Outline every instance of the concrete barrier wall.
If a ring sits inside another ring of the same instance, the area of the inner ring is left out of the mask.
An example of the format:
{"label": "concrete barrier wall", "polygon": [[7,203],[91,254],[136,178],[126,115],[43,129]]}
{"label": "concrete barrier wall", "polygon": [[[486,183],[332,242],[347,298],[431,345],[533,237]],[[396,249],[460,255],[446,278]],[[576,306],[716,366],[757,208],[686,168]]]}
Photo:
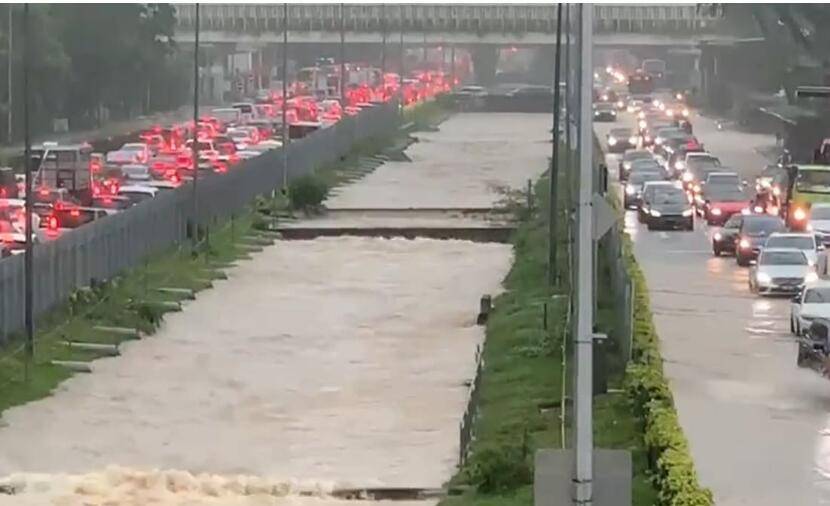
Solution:
{"label": "concrete barrier wall", "polygon": [[[89,286],[92,280],[110,279],[128,268],[137,266],[146,257],[181,243],[187,239],[187,223],[193,219],[204,226],[243,212],[257,196],[267,194],[282,186],[284,166],[282,150],[274,150],[254,159],[246,160],[225,173],[201,178],[196,186],[198,206],[194,206],[193,184],[188,184],[119,213],[67,232],[57,240],[34,246],[34,310],[36,318],[64,301],[78,288]],[[399,122],[397,107],[393,102],[365,110],[355,117],[348,117],[333,126],[291,143],[288,148],[288,179],[309,173],[319,166],[334,161],[348,152],[356,142],[395,131]],[[0,260],[0,345],[13,333],[24,328],[24,257],[20,255]]]}

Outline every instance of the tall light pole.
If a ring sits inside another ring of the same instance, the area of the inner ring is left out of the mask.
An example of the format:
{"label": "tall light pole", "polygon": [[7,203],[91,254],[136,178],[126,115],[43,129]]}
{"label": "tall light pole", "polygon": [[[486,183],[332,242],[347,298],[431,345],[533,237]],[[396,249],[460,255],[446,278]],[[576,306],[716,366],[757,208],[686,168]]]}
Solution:
{"label": "tall light pole", "polygon": [[282,109],[281,113],[282,119],[281,133],[282,141],[283,172],[282,189],[284,195],[288,196],[289,148],[290,141],[289,136],[289,131],[287,123],[287,110],[288,90],[287,85],[288,75],[287,71],[288,55],[288,3],[283,3],[283,23],[282,66]]}
{"label": "tall light pole", "polygon": [[339,82],[340,88],[339,90],[340,94],[341,109],[345,110],[346,105],[345,94],[346,67],[345,64],[345,37],[344,14],[344,5],[342,2],[339,6],[339,18],[340,40],[340,78]]}
{"label": "tall light pole", "polygon": [[575,391],[575,457],[574,496],[576,505],[590,505],[592,501],[593,455],[593,419],[592,415],[593,401],[593,300],[594,296],[593,275],[593,215],[592,211],[593,183],[592,100],[593,59],[592,55],[593,29],[593,4],[580,4],[578,8],[579,16],[579,34],[580,66],[579,85],[580,95],[579,118],[579,164],[580,170],[578,200],[577,260],[577,324],[575,340],[576,366]]}
{"label": "tall light pole", "polygon": [[554,78],[553,115],[553,137],[551,163],[549,174],[549,230],[548,245],[549,249],[548,266],[548,285],[551,287],[559,284],[559,278],[557,266],[558,213],[559,173],[559,145],[561,141],[560,128],[560,72],[563,5],[558,2],[557,9],[555,55]]}
{"label": "tall light pole", "polygon": [[33,225],[32,221],[33,207],[33,192],[29,107],[29,84],[31,43],[29,28],[29,4],[25,3],[23,7],[23,118],[24,142],[25,194],[25,255],[24,262],[25,274],[24,315],[26,335],[25,351],[26,359],[25,375],[28,382],[34,355],[33,285]]}
{"label": "tall light pole", "polygon": [[7,141],[10,145],[12,142],[13,122],[13,113],[12,109],[13,105],[13,94],[12,90],[13,86],[12,72],[13,68],[13,4],[8,4],[8,30],[7,77],[8,81],[7,100]]}
{"label": "tall light pole", "polygon": [[403,14],[401,10],[400,29],[400,66],[398,88],[398,92],[399,108],[401,116],[403,116],[404,106],[403,84],[405,72],[405,63],[404,40],[404,33]]}
{"label": "tall light pole", "polygon": [[[386,23],[385,8],[385,4],[381,4],[380,8],[381,10],[381,27],[382,37],[381,56],[381,60],[380,64],[381,66],[382,82],[386,71],[386,46],[387,34]],[[385,84],[385,81],[382,83]]]}
{"label": "tall light pole", "polygon": [[199,65],[200,11],[200,3],[195,3],[195,28],[194,47],[193,70],[193,120],[194,128],[192,134],[192,153],[193,175],[192,195],[193,205],[192,232],[192,242],[194,252],[199,241],[198,224],[198,195],[197,188],[199,176],[199,93],[200,86]]}

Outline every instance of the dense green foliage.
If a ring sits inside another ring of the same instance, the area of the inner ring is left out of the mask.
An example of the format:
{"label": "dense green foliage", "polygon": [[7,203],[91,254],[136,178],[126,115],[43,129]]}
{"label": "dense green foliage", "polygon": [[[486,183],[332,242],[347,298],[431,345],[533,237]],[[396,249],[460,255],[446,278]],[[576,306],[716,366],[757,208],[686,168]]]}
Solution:
{"label": "dense green foliage", "polygon": [[[120,119],[159,110],[167,110],[182,105],[190,95],[190,55],[180,52],[174,40],[175,8],[168,4],[31,4],[29,8],[29,58],[31,73],[29,82],[33,131],[49,131],[54,118],[68,118],[72,129],[96,127],[103,118]],[[5,22],[11,8],[13,17],[13,112],[17,118],[22,118],[22,88],[24,15],[22,5],[4,7],[0,12]],[[0,84],[0,96],[5,97],[7,91],[5,78]]]}
{"label": "dense green foliage", "polygon": [[627,372],[626,388],[635,410],[644,425],[644,438],[647,449],[649,466],[652,471],[654,483],[659,492],[659,504],[667,506],[710,506],[714,503],[711,491],[700,486],[686,439],[680,426],[668,382],[663,373],[659,344],[652,317],[646,281],[630,250],[626,254],[636,293],[634,312],[635,316],[633,352],[634,356]]}

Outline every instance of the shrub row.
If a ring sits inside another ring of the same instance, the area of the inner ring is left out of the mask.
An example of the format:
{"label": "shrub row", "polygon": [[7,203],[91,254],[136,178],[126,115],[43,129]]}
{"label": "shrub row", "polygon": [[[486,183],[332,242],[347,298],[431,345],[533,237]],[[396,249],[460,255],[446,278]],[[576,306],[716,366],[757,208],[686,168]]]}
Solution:
{"label": "shrub row", "polygon": [[714,502],[711,491],[700,486],[686,439],[678,419],[669,385],[664,375],[658,339],[653,320],[645,278],[631,252],[630,242],[625,241],[627,265],[635,288],[634,315],[633,357],[626,374],[626,389],[632,402],[635,412],[642,422],[649,463],[658,492],[659,504],[666,506],[712,506]]}

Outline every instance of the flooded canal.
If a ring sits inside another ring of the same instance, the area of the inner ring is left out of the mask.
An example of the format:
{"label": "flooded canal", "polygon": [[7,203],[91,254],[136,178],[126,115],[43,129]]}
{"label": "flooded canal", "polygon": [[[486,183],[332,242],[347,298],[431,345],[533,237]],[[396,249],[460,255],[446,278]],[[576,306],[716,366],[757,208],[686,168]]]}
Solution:
{"label": "flooded canal", "polygon": [[[475,349],[483,341],[483,329],[474,324],[480,295],[497,293],[511,263],[511,246],[497,243],[343,237],[279,242],[229,271],[229,279],[202,293],[180,313],[170,315],[156,336],[126,345],[123,356],[95,361],[93,374],[77,376],[64,383],[52,397],[7,411],[0,424],[0,473],[23,494],[0,497],[0,504],[121,505],[215,505],[322,504],[335,501],[324,492],[341,487],[440,487],[454,472],[458,449],[458,429],[474,368]],[[488,207],[501,197],[495,189],[505,184],[519,189],[544,170],[548,151],[548,115],[469,114],[453,117],[434,133],[417,134],[423,139],[408,150],[413,163],[389,163],[332,199],[330,207]],[[323,498],[300,496],[299,490],[312,490]]]}

